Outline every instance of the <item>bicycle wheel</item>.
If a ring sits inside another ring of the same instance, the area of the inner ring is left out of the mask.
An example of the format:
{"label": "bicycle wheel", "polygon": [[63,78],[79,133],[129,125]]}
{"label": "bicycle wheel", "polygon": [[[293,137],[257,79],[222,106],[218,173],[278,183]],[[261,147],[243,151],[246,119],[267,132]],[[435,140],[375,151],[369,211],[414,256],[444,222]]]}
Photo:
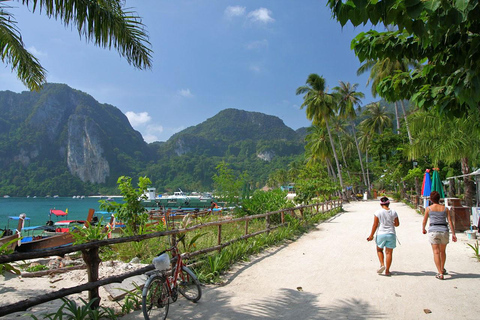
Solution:
{"label": "bicycle wheel", "polygon": [[148,278],[143,289],[142,294],[142,308],[143,314],[145,319],[160,319],[164,320],[167,316],[169,308],[169,298],[168,285],[165,280],[166,279],[162,276],[155,275]]}
{"label": "bicycle wheel", "polygon": [[200,284],[197,278],[193,272],[187,267],[183,266],[178,278],[177,283],[178,291],[187,299],[193,302],[197,302],[201,297],[201,289]]}

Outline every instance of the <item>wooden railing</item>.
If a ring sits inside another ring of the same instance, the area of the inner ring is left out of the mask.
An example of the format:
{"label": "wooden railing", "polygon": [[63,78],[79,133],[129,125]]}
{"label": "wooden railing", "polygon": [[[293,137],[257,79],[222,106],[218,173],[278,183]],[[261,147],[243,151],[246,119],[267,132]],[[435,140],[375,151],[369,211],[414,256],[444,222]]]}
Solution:
{"label": "wooden railing", "polygon": [[[0,264],[45,257],[66,254],[80,251],[87,267],[88,277],[88,283],[52,292],[0,307],[0,317],[16,312],[24,311],[33,306],[74,294],[89,290],[89,300],[97,298],[95,307],[99,307],[100,299],[97,288],[112,283],[119,283],[130,277],[143,274],[154,269],[152,264],[128,273],[99,280],[98,275],[100,260],[98,252],[99,247],[130,242],[137,242],[153,238],[168,236],[180,233],[184,233],[217,225],[218,230],[217,245],[189,253],[183,253],[184,258],[189,258],[221,249],[235,243],[261,234],[270,232],[275,229],[286,225],[285,218],[286,213],[298,219],[304,219],[304,213],[306,209],[315,210],[315,214],[325,213],[333,209],[342,207],[342,200],[332,200],[326,202],[283,209],[278,211],[232,219],[215,221],[200,224],[185,228],[132,236],[95,241],[82,244],[34,252],[16,253],[8,255],[0,255]],[[222,243],[222,225],[238,223],[245,222],[244,235]],[[249,233],[249,220],[265,218],[265,229],[251,233]],[[272,215],[280,215],[280,223],[276,225],[271,224]]]}

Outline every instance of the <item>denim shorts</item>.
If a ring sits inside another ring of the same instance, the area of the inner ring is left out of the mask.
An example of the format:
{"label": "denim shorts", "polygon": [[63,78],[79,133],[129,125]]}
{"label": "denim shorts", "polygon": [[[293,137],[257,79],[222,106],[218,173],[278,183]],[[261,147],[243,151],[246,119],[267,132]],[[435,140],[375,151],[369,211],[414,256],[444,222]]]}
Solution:
{"label": "denim shorts", "polygon": [[396,247],[396,235],[394,234],[377,234],[376,237],[376,243],[378,247],[383,249],[385,247],[393,249]]}
{"label": "denim shorts", "polygon": [[449,232],[447,231],[434,231],[428,233],[429,241],[432,244],[440,244],[445,245],[449,243]]}

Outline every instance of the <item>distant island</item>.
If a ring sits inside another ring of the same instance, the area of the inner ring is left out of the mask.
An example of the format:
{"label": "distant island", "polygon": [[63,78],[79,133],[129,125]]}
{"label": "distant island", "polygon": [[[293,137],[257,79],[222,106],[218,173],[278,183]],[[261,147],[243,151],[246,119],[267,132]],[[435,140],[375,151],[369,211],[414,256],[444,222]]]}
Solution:
{"label": "distant island", "polygon": [[157,190],[171,193],[179,188],[186,191],[210,191],[212,187],[212,177],[219,162],[226,161],[236,173],[248,172],[253,185],[263,186],[271,172],[286,167],[292,160],[302,158],[304,151],[305,128],[294,130],[287,126],[277,117],[257,112],[250,112],[234,109],[227,109],[199,124],[188,128],[174,135],[166,142],[146,143],[139,132],[133,129],[125,115],[117,108],[108,104],[102,104],[86,93],[73,89],[66,85],[49,83],[39,92],[14,93],[9,91],[0,91],[0,195],[23,196],[38,194],[57,194],[61,196],[117,194],[116,185],[117,178],[122,175],[134,177],[148,176]]}

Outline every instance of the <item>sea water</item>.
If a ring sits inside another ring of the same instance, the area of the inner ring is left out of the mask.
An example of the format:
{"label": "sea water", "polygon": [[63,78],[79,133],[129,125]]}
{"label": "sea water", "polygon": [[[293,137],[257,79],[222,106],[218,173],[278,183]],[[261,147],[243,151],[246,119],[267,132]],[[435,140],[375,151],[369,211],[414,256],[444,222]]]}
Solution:
{"label": "sea water", "polygon": [[50,218],[50,209],[57,209],[65,211],[68,209],[68,215],[59,217],[52,215],[51,220],[55,222],[61,220],[86,220],[89,209],[100,210],[100,198],[96,197],[74,198],[69,197],[29,198],[12,197],[8,198],[0,198],[0,229],[7,227],[14,230],[17,226],[18,222],[7,218],[11,216],[17,217],[24,212],[29,219],[24,226],[43,226]]}

